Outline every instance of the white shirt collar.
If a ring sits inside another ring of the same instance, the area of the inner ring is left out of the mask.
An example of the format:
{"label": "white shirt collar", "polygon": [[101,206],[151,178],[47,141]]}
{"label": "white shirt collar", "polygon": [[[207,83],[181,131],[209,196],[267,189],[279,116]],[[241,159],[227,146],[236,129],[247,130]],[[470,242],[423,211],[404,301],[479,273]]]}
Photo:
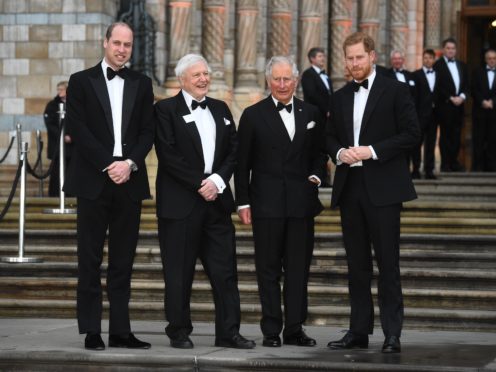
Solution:
{"label": "white shirt collar", "polygon": [[[273,101],[275,105],[276,107],[279,101],[272,95],[271,96]],[[293,106],[293,102],[294,96],[292,96],[290,101],[284,105],[292,104]]]}
{"label": "white shirt collar", "polygon": [[[196,98],[195,98],[183,89],[181,89],[181,91],[185,100],[186,104],[191,111],[191,105],[193,100],[197,101]],[[206,98],[205,96],[198,102],[203,102]]]}
{"label": "white shirt collar", "polygon": [[323,70],[318,67],[319,66],[312,65],[311,66],[317,73],[318,74],[320,75],[320,72]]}

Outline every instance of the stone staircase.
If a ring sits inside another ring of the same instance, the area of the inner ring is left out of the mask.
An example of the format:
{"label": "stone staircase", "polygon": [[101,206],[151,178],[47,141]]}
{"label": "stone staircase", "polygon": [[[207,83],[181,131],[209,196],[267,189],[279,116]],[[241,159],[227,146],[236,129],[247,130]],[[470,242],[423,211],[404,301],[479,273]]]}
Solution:
{"label": "stone staircase", "polygon": [[[417,181],[416,185],[420,198],[404,205],[402,216],[401,270],[405,301],[405,327],[417,329],[457,329],[496,331],[496,199],[492,199],[491,192],[496,180],[495,174],[450,174],[437,181]],[[38,264],[0,264],[0,317],[75,317],[75,292],[77,277],[75,228],[75,215],[46,215],[41,213],[44,208],[58,206],[58,200],[47,198],[27,198],[25,255],[42,257],[45,262]],[[326,209],[316,220],[317,235],[309,285],[309,311],[308,324],[347,327],[349,315],[346,278],[347,271],[337,212]],[[144,204],[139,246],[133,271],[131,310],[133,319],[164,319],[162,269],[157,238],[154,202],[147,200]],[[238,271],[243,321],[257,323],[260,318],[260,308],[256,284],[251,230],[234,218],[237,230]],[[202,267],[198,263],[192,298],[192,312],[194,321],[213,321],[213,303],[209,285]],[[16,202],[0,225],[0,256],[16,256],[18,240],[18,206]],[[328,204],[331,192],[324,188],[321,193],[322,202]],[[75,203],[74,199],[66,199],[69,206]],[[105,265],[101,276],[105,281]],[[5,197],[0,200],[0,206],[4,205]],[[453,197],[446,197],[445,193],[451,193]]]}

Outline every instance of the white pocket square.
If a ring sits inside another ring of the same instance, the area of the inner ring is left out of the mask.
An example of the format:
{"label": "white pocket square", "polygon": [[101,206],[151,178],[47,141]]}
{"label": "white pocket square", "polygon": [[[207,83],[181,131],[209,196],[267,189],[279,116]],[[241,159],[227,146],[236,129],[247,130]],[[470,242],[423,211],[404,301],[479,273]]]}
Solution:
{"label": "white pocket square", "polygon": [[186,123],[190,123],[194,121],[194,119],[192,115],[190,114],[186,114],[188,115],[183,115],[183,119],[184,119]]}
{"label": "white pocket square", "polygon": [[308,129],[306,130],[314,128],[316,123],[314,122],[316,121],[312,121],[308,123],[306,128]]}
{"label": "white pocket square", "polygon": [[411,86],[415,86],[415,81],[411,80],[409,80],[409,85]]}
{"label": "white pocket square", "polygon": [[230,125],[231,123],[231,121],[225,118],[224,117],[224,121],[225,125]]}

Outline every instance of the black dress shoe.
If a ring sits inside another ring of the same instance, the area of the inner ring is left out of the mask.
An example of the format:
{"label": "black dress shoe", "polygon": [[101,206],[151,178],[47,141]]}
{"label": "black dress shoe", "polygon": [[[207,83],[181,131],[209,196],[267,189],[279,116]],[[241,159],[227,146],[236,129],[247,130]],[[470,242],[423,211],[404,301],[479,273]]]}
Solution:
{"label": "black dress shoe", "polygon": [[134,349],[147,349],[151,348],[151,344],[146,342],[141,341],[135,337],[133,333],[129,333],[128,337],[124,337],[116,335],[109,335],[109,347],[125,348]]}
{"label": "black dress shoe", "polygon": [[341,339],[337,341],[333,341],[329,342],[327,346],[331,349],[345,349],[364,348],[368,348],[368,335],[358,335],[351,333],[353,332],[348,331],[345,336]]}
{"label": "black dress shoe", "polygon": [[385,339],[382,349],[382,353],[400,353],[401,351],[401,346],[399,337],[395,336],[387,336]]}
{"label": "black dress shoe", "polygon": [[308,337],[303,330],[300,330],[300,331],[294,334],[288,336],[284,336],[283,340],[285,345],[289,345],[304,346],[311,347],[316,345],[316,343],[315,339]]}
{"label": "black dress shoe", "polygon": [[220,347],[224,347],[240,349],[253,349],[256,345],[254,341],[246,339],[242,335],[238,334],[235,334],[232,338],[228,339],[222,338],[216,338],[215,342],[215,346]]}
{"label": "black dress shoe", "polygon": [[438,178],[432,173],[434,172],[426,172],[425,177],[425,179],[434,180]]}
{"label": "black dress shoe", "polygon": [[92,334],[88,333],[85,338],[85,349],[92,350],[103,350],[105,349],[105,345],[102,339],[100,334]]}
{"label": "black dress shoe", "polygon": [[170,337],[170,346],[175,348],[184,349],[191,349],[194,347],[193,343],[189,337],[189,336],[183,333],[180,333],[174,337]]}
{"label": "black dress shoe", "polygon": [[262,345],[266,347],[280,347],[281,345],[281,340],[279,336],[277,335],[270,335],[268,336],[264,336]]}

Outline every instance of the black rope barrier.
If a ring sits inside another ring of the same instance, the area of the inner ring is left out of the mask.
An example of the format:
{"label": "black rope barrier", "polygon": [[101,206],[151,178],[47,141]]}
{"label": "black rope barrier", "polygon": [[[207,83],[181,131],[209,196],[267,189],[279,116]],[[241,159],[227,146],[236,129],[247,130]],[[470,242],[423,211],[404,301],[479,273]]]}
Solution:
{"label": "black rope barrier", "polygon": [[16,137],[14,136],[13,136],[10,141],[10,143],[5,154],[4,155],[0,160],[0,164],[4,162],[8,155],[10,151],[13,146],[14,141]]}
{"label": "black rope barrier", "polygon": [[[27,172],[35,178],[39,180],[45,179],[49,177],[52,171],[54,164],[54,160],[57,160],[60,151],[58,146],[56,146],[50,165],[45,173],[38,174],[34,171],[38,166],[40,161],[43,147],[43,143],[37,151],[37,159],[34,167],[31,166],[26,157],[26,168]],[[57,144],[60,140],[60,136],[63,132],[64,127],[62,123],[59,133]]]}
{"label": "black rope barrier", "polygon": [[8,198],[5,206],[0,214],[0,221],[2,220],[8,211],[12,203],[13,198],[14,198],[20,176],[21,176],[21,171],[23,163],[22,159],[19,163],[15,178]]}

